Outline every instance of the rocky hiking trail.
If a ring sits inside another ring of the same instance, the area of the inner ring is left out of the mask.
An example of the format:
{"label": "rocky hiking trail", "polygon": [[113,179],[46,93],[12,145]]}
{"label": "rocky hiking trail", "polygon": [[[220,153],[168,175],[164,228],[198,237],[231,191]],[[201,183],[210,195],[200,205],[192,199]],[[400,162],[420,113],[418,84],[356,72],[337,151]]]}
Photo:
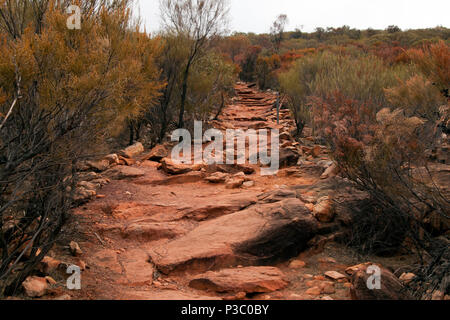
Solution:
{"label": "rocky hiking trail", "polygon": [[[282,167],[276,176],[260,176],[258,166],[242,165],[176,165],[168,158],[170,146],[159,146],[146,154],[131,148],[121,156],[109,156],[110,162],[91,163],[84,174],[86,179],[80,186],[83,195],[95,198],[75,209],[62,239],[43,263],[44,268],[56,281],[45,297],[65,299],[138,299],[161,300],[232,299],[350,299],[351,277],[359,268],[348,268],[361,262],[352,251],[333,241],[340,237],[342,227],[352,223],[346,210],[334,209],[331,199],[343,202],[364,200],[364,196],[353,191],[334,196],[335,167],[328,156],[326,148],[315,144],[312,138],[295,140],[291,135],[295,125],[288,110],[282,108],[280,126],[276,122],[275,93],[259,91],[249,84],[239,83],[235,86],[237,95],[213,124],[218,130],[276,128],[280,130],[281,149],[280,160]],[[82,270],[82,290],[70,291],[65,288],[66,275],[59,266],[78,265]],[[345,184],[341,184],[340,189],[345,191]],[[390,261],[381,261],[389,266]]]}

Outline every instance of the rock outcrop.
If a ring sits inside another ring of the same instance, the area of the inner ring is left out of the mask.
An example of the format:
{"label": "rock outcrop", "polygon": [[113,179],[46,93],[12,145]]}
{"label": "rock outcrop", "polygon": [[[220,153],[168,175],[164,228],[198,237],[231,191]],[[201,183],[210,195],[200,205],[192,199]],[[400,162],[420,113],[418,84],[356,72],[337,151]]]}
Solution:
{"label": "rock outcrop", "polygon": [[256,205],[242,211],[215,219],[204,223],[184,236],[173,241],[161,247],[157,247],[150,252],[153,262],[160,271],[167,274],[173,271],[190,269],[195,272],[200,272],[212,268],[230,267],[239,264],[251,265],[285,260],[297,254],[306,247],[307,242],[315,235],[317,228],[317,222],[309,211],[299,199],[288,199],[277,203]]}

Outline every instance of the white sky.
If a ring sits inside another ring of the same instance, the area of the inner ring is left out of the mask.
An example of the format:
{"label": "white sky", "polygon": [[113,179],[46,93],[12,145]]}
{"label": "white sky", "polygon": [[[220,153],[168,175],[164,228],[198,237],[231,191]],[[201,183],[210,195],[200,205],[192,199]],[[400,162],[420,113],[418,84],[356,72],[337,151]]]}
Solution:
{"label": "white sky", "polygon": [[[355,28],[364,29],[370,27],[376,29],[384,29],[389,25],[397,25],[403,29],[427,28],[441,26],[450,27],[450,0],[229,0],[231,5],[229,30],[233,31],[263,33],[268,32],[272,23],[279,14],[284,13],[288,15],[289,21],[288,30],[299,28],[304,31],[313,31],[317,27],[339,27],[345,24]],[[156,31],[160,28],[159,11],[159,0],[137,0],[143,20],[148,31]]]}

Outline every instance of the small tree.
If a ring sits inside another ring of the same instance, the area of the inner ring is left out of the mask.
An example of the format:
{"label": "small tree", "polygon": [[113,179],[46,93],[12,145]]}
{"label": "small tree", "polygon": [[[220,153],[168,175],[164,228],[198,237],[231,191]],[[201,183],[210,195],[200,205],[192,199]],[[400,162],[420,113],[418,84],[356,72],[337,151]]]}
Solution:
{"label": "small tree", "polygon": [[402,31],[398,26],[394,25],[391,25],[387,27],[386,31],[391,34],[400,32]]}
{"label": "small tree", "polygon": [[204,55],[210,40],[224,33],[229,10],[227,0],[161,0],[160,4],[161,16],[167,33],[180,37],[186,38],[189,43],[189,48],[183,69],[178,126],[180,128],[184,127],[184,117],[189,78],[192,66],[198,59]]}
{"label": "small tree", "polygon": [[273,44],[274,42],[276,52],[279,52],[283,39],[285,28],[288,22],[288,16],[285,14],[280,14],[275,21],[274,21],[270,31],[272,38]]}

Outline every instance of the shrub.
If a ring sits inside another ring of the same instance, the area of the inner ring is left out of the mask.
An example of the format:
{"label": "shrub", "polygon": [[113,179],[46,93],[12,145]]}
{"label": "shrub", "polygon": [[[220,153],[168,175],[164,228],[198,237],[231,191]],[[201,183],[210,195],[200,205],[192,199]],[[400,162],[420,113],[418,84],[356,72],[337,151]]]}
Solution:
{"label": "shrub", "polygon": [[[433,260],[437,263],[421,269],[429,279],[421,284],[425,288],[430,289],[428,280],[432,279],[433,285],[440,285],[445,277],[445,272],[429,273],[430,270],[441,270],[445,263],[448,267],[448,260],[440,258],[449,254],[449,248],[445,241],[437,245],[432,233],[443,234],[448,228],[440,230],[430,229],[428,221],[430,216],[439,217],[447,226],[450,215],[448,204],[448,195],[445,191],[446,185],[438,182],[440,173],[434,165],[429,163],[426,150],[434,143],[433,128],[425,119],[407,115],[402,109],[392,110],[385,108],[375,113],[372,108],[358,101],[347,99],[339,94],[324,99],[318,98],[312,99],[316,111],[317,125],[331,146],[333,156],[340,166],[343,176],[355,183],[358,188],[368,193],[372,201],[364,211],[356,214],[353,222],[350,243],[366,253],[387,254],[395,252],[400,248],[413,247],[421,259],[422,266]],[[431,290],[435,290],[439,287],[435,286]]]}
{"label": "shrub", "polygon": [[445,97],[449,98],[450,74],[450,46],[441,40],[438,43],[426,45],[420,49],[411,49],[406,52],[411,59],[419,68],[425,76],[435,84]]}
{"label": "shrub", "polygon": [[304,126],[310,117],[308,114],[311,110],[308,100],[309,97],[327,98],[331,94],[338,91],[347,98],[365,103],[370,108],[376,112],[382,106],[388,105],[384,89],[397,83],[398,78],[403,79],[410,73],[409,68],[404,66],[387,67],[381,59],[368,55],[361,55],[360,53],[335,49],[336,53],[325,52],[299,59],[288,72],[280,74],[279,79],[281,86],[281,91],[286,94],[292,111],[297,118],[297,124]]}
{"label": "shrub", "polygon": [[[84,12],[82,30],[69,30],[66,25],[65,7],[55,7],[47,2],[30,1],[4,2],[0,5],[7,5],[9,9],[1,12],[0,27],[2,34],[0,45],[0,85],[2,89],[0,111],[3,116],[0,120],[0,293],[13,294],[40,260],[49,252],[63,225],[72,204],[72,196],[77,182],[75,169],[77,161],[95,152],[100,152],[104,143],[99,143],[124,128],[128,120],[135,118],[154,101],[162,84],[158,80],[158,72],[153,61],[158,46],[146,36],[131,29],[128,7],[128,1],[90,1],[91,6]],[[4,26],[10,21],[28,26],[23,29],[17,28],[9,29]]]}
{"label": "shrub", "polygon": [[401,108],[410,116],[416,116],[428,119],[432,123],[436,122],[439,117],[439,107],[446,103],[446,100],[437,87],[433,85],[431,81],[424,79],[422,75],[416,75],[405,81],[399,80],[399,84],[396,86],[385,90],[387,99],[392,106]]}

